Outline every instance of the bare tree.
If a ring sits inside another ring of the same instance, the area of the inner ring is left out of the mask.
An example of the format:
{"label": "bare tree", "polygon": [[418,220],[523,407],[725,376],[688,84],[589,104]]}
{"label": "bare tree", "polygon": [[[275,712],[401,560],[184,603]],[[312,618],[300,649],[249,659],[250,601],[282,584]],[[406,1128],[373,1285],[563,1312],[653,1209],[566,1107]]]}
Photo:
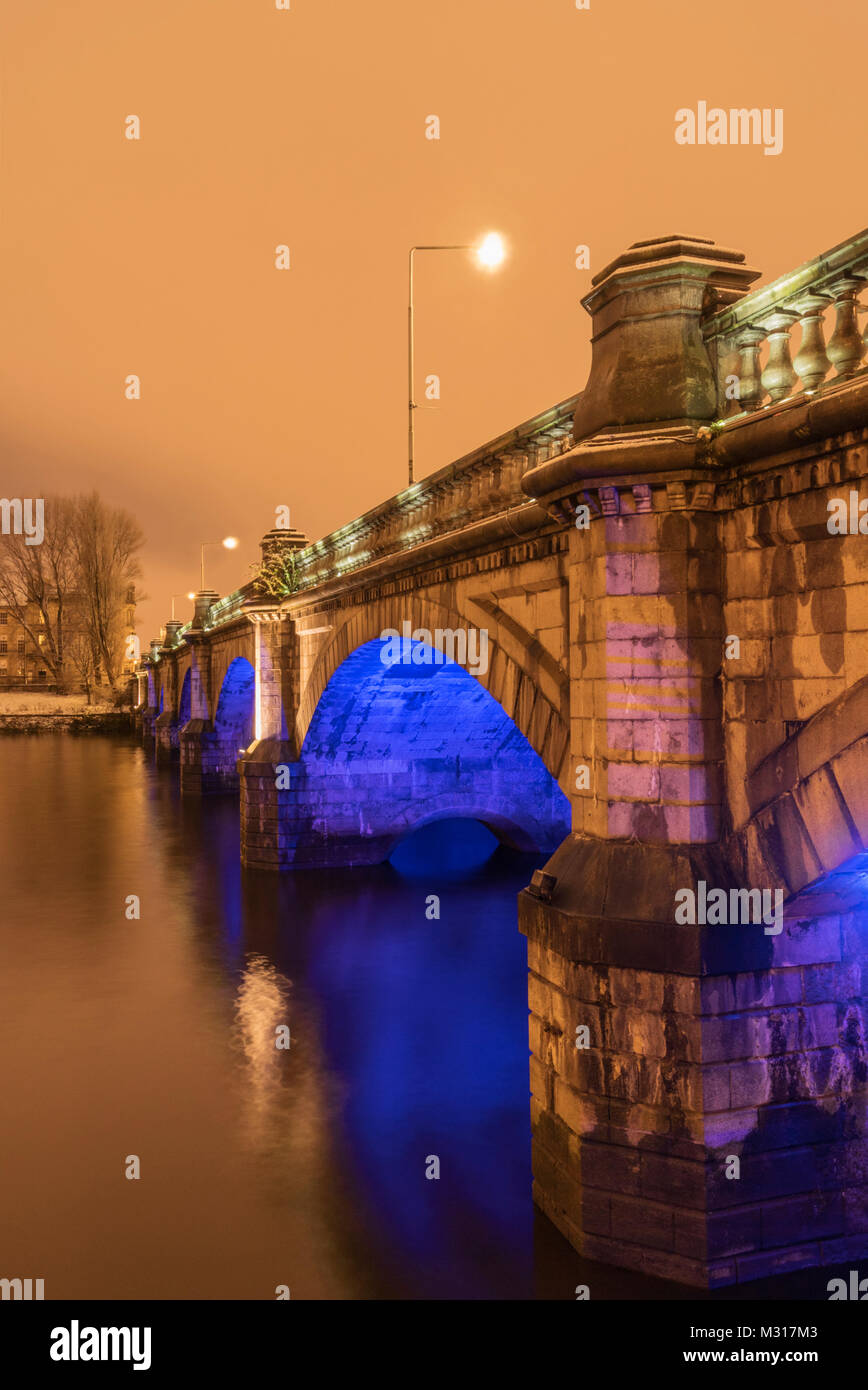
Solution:
{"label": "bare tree", "polygon": [[0,606],[5,608],[30,641],[61,690],[73,668],[87,688],[99,683],[101,675],[113,687],[123,667],[126,632],[124,619],[130,587],[140,573],[138,554],[144,535],[129,512],[107,505],[95,492],[75,499],[56,497],[46,499],[44,540],[38,545],[27,545],[25,535],[0,534]]}
{"label": "bare tree", "polygon": [[92,703],[93,691],[98,679],[99,665],[90,636],[84,632],[77,632],[68,639],[67,646],[68,659],[76,673],[79,681],[85,690],[88,706]]}
{"label": "bare tree", "polygon": [[77,563],[74,541],[76,506],[72,500],[60,496],[45,499],[45,532],[41,545],[27,545],[24,535],[0,534],[0,605],[10,612],[14,620],[28,636],[61,689],[66,682],[67,642],[72,632],[81,627],[81,614],[76,612],[75,598],[78,585]]}
{"label": "bare tree", "polygon": [[94,654],[109,684],[114,685],[122,669],[125,642],[124,617],[128,589],[141,572],[138,555],[144,540],[143,533],[134,518],[124,509],[109,506],[94,492],[76,499],[72,535],[78,580],[86,615],[86,623]]}

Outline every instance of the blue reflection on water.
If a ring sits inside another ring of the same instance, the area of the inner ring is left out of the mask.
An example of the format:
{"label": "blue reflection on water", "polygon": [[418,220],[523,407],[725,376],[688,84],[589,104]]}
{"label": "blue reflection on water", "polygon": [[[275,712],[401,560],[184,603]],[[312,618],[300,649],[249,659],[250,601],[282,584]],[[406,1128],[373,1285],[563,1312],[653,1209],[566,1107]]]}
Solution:
{"label": "blue reflection on water", "polygon": [[[463,1297],[490,1297],[506,1280],[516,1296],[529,1296],[530,1265],[532,1226],[528,1079],[526,946],[516,927],[516,892],[527,882],[532,864],[500,851],[473,875],[468,873],[471,855],[489,851],[489,833],[472,821],[444,821],[425,828],[392,859],[410,868],[410,878],[385,868],[329,875],[329,893],[315,904],[310,981],[325,1004],[324,1033],[330,1063],[347,1083],[343,1125],[348,1154],[376,1225],[399,1266],[410,1260],[425,1291]],[[424,1177],[430,1155],[440,1158],[440,1180]],[[426,917],[426,901],[438,896],[440,920]]]}
{"label": "blue reflection on water", "polygon": [[[182,808],[190,833],[200,817],[209,852],[199,869],[202,900],[220,894],[224,965],[239,975],[250,952],[268,957],[315,1009],[321,1061],[342,1101],[332,1112],[332,1151],[347,1197],[365,1234],[361,1257],[385,1297],[534,1298],[534,1211],[531,1198],[526,944],[517,927],[516,897],[540,859],[496,847],[485,827],[465,819],[434,822],[401,843],[390,864],[342,870],[302,870],[281,874],[239,869],[236,806],[228,802]],[[440,1158],[440,1180],[425,1179],[428,1156]],[[432,895],[439,899],[439,919],[425,916]],[[239,903],[243,922],[242,941],[235,936]]]}
{"label": "blue reflection on water", "polygon": [[[364,1254],[390,1297],[533,1297],[533,1208],[531,1200],[526,945],[517,928],[516,897],[539,860],[499,848],[474,870],[469,865],[470,852],[488,855],[489,837],[484,827],[463,820],[436,822],[406,842],[396,860],[410,869],[400,873],[392,864],[343,870],[309,870],[280,875],[239,870],[245,951],[266,954],[316,1008],[322,1061],[343,1101],[332,1114],[333,1155],[365,1237]],[[221,864],[225,929],[234,922],[231,855],[215,829],[212,807],[208,809],[209,830]],[[425,1179],[426,1161],[433,1154],[440,1159],[440,1180]],[[439,898],[439,919],[425,916],[432,894]]]}

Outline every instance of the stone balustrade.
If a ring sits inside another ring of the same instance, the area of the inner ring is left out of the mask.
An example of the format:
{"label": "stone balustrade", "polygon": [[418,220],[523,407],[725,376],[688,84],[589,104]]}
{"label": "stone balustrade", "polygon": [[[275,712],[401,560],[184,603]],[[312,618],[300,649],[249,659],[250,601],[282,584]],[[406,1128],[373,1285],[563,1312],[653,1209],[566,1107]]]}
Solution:
{"label": "stone balustrade", "polygon": [[[248,585],[218,600],[209,610],[210,621],[208,626],[217,626],[234,619],[240,615],[244,601],[248,594],[250,585]],[[188,623],[182,630],[182,632],[190,631]]]}
{"label": "stone balustrade", "polygon": [[[312,589],[391,555],[396,555],[516,508],[531,507],[520,483],[526,472],[573,447],[572,426],[577,397],[573,397],[402,491],[343,527],[295,552],[298,569],[298,590]],[[251,582],[210,605],[206,627],[211,630],[237,620],[255,594]],[[181,646],[192,624],[173,624],[162,648]],[[142,670],[159,660],[160,643],[140,664]]]}
{"label": "stone balustrade", "polygon": [[860,334],[857,313],[868,308],[859,304],[859,295],[868,283],[868,229],[762,288],[749,293],[704,319],[703,336],[717,373],[719,417],[724,418],[752,413],[798,394],[810,394],[865,370],[863,364],[868,348],[868,331]]}
{"label": "stone balustrade", "polygon": [[521,487],[522,476],[532,467],[572,448],[572,420],[576,402],[576,396],[415,484],[341,528],[298,552],[299,590],[310,589],[390,555],[400,553],[515,508],[530,505]]}

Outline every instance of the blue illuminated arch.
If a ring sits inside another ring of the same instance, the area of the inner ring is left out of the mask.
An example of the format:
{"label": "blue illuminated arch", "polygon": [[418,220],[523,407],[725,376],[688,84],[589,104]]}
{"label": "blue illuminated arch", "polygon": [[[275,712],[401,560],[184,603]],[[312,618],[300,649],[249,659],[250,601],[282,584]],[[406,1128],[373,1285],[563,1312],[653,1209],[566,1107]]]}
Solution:
{"label": "blue illuminated arch", "polygon": [[361,645],[335,670],[316,707],[302,747],[294,803],[297,817],[311,825],[302,856],[310,862],[358,863],[383,861],[406,836],[438,820],[462,818],[479,820],[503,842],[521,850],[550,853],[570,830],[570,804],[541,760],[511,718],[469,671],[422,642],[405,641],[396,660],[390,644],[377,639]]}
{"label": "blue illuminated arch", "polygon": [[191,670],[188,668],[183,679],[179,702],[178,720],[179,726],[183,727],[191,719]]}
{"label": "blue illuminated arch", "polygon": [[221,687],[214,723],[214,728],[221,742],[236,749],[245,748],[253,741],[255,722],[255,674],[253,666],[246,658],[238,657],[230,663]]}

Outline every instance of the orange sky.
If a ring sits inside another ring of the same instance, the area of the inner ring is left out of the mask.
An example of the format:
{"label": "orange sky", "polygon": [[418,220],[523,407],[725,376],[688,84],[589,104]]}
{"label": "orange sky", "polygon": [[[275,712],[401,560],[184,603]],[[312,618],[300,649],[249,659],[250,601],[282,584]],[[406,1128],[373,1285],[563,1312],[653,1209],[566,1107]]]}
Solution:
{"label": "orange sky", "polygon": [[[460,254],[420,262],[417,293],[417,398],[427,372],[441,375],[443,401],[416,417],[419,477],[582,387],[589,362],[589,321],[578,303],[593,273],[634,240],[674,233],[704,236],[743,250],[768,280],[864,227],[865,100],[858,62],[868,36],[868,12],[849,1],[594,0],[581,12],[569,0],[295,0],[285,13],[267,0],[0,0],[0,223],[2,496],[35,496],[94,487],[135,514],[147,533],[141,637],[145,645],[168,615],[170,593],[198,587],[198,542],[235,532],[244,542],[239,552],[212,551],[207,579],[224,593],[244,580],[278,505],[290,504],[293,524],[316,538],[399,489],[406,480],[406,258],[412,242],[467,241],[494,227],[508,239],[511,259],[498,275],[479,274]],[[759,148],[677,146],[674,111],[703,99],[711,105],[781,107],[785,114],[783,154],[768,158]],[[574,269],[575,244],[590,244],[591,271]],[[142,400],[124,400],[124,378],[141,375]],[[291,246],[292,270],[274,270],[274,247]],[[440,142],[423,138],[428,114],[441,117]],[[124,139],[124,119],[140,116],[141,140]]]}

